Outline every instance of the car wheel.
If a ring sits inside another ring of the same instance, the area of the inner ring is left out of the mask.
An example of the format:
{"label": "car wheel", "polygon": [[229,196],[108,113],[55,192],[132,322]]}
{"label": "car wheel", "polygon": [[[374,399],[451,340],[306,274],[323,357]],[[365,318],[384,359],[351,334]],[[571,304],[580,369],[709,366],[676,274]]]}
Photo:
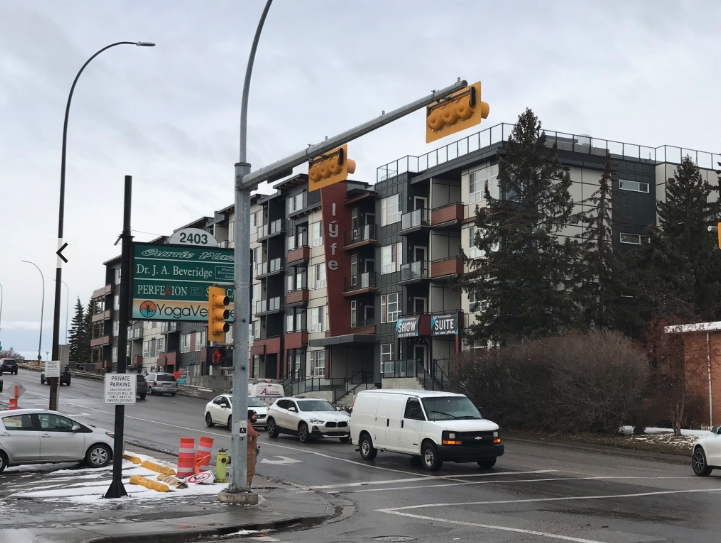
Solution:
{"label": "car wheel", "polygon": [[232,431],[232,415],[228,417],[227,424],[228,429]]}
{"label": "car wheel", "polygon": [[298,436],[301,443],[307,443],[310,439],[310,437],[308,427],[306,423],[302,422],[299,424],[298,431]]}
{"label": "car wheel", "polygon": [[692,466],[694,473],[698,476],[708,476],[712,472],[712,468],[708,466],[705,454],[702,447],[698,446],[694,451],[692,458]]}
{"label": "car wheel", "polygon": [[490,469],[494,467],[496,463],[497,459],[494,457],[495,458],[484,459],[477,461],[478,466],[481,468],[486,469]]}
{"label": "car wheel", "polygon": [[348,443],[350,440],[350,436],[347,436],[339,438],[339,441],[342,443]]}
{"label": "car wheel", "polygon": [[267,420],[267,434],[269,438],[277,438],[279,434],[275,421],[272,418]]}
{"label": "car wheel", "polygon": [[43,376],[41,376],[41,381],[40,379],[41,385],[44,385],[46,380],[45,381],[45,377]]}
{"label": "car wheel", "polygon": [[423,443],[421,451],[422,453],[422,463],[424,468],[429,471],[436,471],[440,469],[443,462],[438,454],[436,445],[429,441]]}
{"label": "car wheel", "polygon": [[359,441],[359,448],[361,457],[365,460],[371,461],[375,459],[378,451],[373,446],[371,437],[367,434],[362,434]]}
{"label": "car wheel", "polygon": [[211,415],[208,411],[207,413],[206,411],[205,420],[207,427],[213,427],[214,425],[214,423]]}
{"label": "car wheel", "polygon": [[93,468],[100,468],[105,466],[110,462],[111,456],[110,448],[104,444],[97,444],[89,448],[85,458],[88,465]]}
{"label": "car wheel", "polygon": [[7,457],[4,452],[0,451],[0,474],[4,471],[7,466],[8,461]]}
{"label": "car wheel", "polygon": [[141,400],[145,400],[146,398],[146,394],[141,394],[140,397]]}

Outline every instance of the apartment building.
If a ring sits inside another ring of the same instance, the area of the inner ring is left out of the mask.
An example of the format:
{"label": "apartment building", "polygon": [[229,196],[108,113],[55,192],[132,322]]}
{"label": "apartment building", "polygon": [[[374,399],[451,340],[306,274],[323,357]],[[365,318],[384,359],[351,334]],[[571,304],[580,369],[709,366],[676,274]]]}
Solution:
{"label": "apartment building", "polygon": [[[341,403],[350,402],[357,391],[369,387],[409,387],[444,388],[450,366],[460,350],[473,348],[462,337],[479,309],[477,301],[450,287],[452,279],[465,272],[459,249],[472,256],[481,256],[473,245],[475,206],[483,206],[486,182],[493,196],[498,196],[498,158],[504,155],[512,124],[499,124],[420,156],[406,156],[378,168],[375,185],[352,180],[309,193],[306,174],[292,176],[275,185],[273,194],[255,194],[251,201],[251,237],[252,267],[250,373],[253,378],[283,380],[288,394],[313,393]],[[613,161],[613,240],[622,248],[642,244],[645,227],[656,222],[656,202],[665,197],[665,184],[683,157],[690,154],[708,180],[716,182],[715,164],[721,160],[720,155],[667,146],[653,148],[578,135],[546,131],[549,145],[557,144],[559,157],[573,181],[570,191],[578,211],[588,208],[588,198],[596,191],[609,153]],[[204,323],[163,323],[159,330],[167,339],[153,359],[152,338],[142,368],[182,369],[198,377],[210,375],[227,380],[232,368],[211,366]],[[96,291],[98,328],[94,347],[98,362],[111,366],[107,357],[112,357],[114,315],[109,304],[116,304],[119,258],[106,263],[106,286]],[[222,247],[234,248],[235,209],[230,206],[191,224],[212,233]],[[581,232],[582,225],[569,225],[563,235],[573,236]],[[144,328],[142,342],[145,355],[146,332],[156,333]],[[135,336],[131,350],[137,356]]]}

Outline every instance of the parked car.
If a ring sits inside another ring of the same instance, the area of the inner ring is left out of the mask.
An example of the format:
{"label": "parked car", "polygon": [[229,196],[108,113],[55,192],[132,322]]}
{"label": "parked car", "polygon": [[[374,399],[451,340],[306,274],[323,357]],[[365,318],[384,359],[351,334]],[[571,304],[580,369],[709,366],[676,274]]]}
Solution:
{"label": "parked car", "polygon": [[333,405],[325,399],[311,398],[284,398],[277,399],[268,409],[267,422],[267,430],[269,438],[275,438],[282,433],[296,435],[303,444],[316,437],[338,437],[342,443],[346,443],[350,440],[349,425],[350,418],[347,413],[337,411]]}
{"label": "parked car", "polygon": [[18,365],[16,360],[11,358],[2,358],[0,361],[0,376],[4,373],[10,373],[16,375],[18,374]]}
{"label": "parked car", "polygon": [[165,394],[170,394],[171,396],[175,396],[177,391],[177,382],[175,376],[170,373],[165,373],[154,372],[146,374],[145,378],[147,382],[147,393],[151,395],[158,394],[162,395]]}
{"label": "parked car", "polygon": [[[68,366],[66,366],[63,372],[60,373],[59,384],[60,385],[66,384],[64,385],[70,386],[71,380],[71,375],[70,370]],[[40,379],[41,385],[50,384],[48,380],[45,376],[44,370],[41,374]]]}
{"label": "parked car", "polygon": [[721,426],[717,427],[713,426],[708,434],[698,439],[694,444],[692,456],[692,468],[695,474],[699,476],[707,476],[711,473],[713,469],[721,469]]}
{"label": "parked car", "polygon": [[136,395],[140,397],[141,400],[145,400],[148,390],[148,384],[144,375],[140,374],[137,374],[136,383]]}
{"label": "parked car", "polygon": [[[217,424],[227,425],[230,430],[232,419],[232,395],[224,394],[215,398],[206,405],[205,410],[205,421],[207,426],[211,427]],[[266,420],[268,408],[258,398],[249,396],[248,399],[248,410],[254,410],[258,416],[257,424],[252,425],[256,428],[266,429]]]}
{"label": "parked car", "polygon": [[0,473],[8,466],[23,464],[52,463],[74,461],[84,461],[91,467],[99,468],[107,465],[113,458],[113,434],[109,431],[76,421],[58,412],[38,409],[19,409],[17,410],[0,411]]}
{"label": "parked car", "polygon": [[405,390],[361,390],[355,399],[350,420],[352,442],[358,444],[361,457],[365,460],[373,460],[379,451],[402,453],[420,458],[424,467],[431,472],[440,469],[444,460],[456,462],[476,462],[481,468],[490,469],[495,465],[497,458],[505,453],[497,424],[482,417],[478,410],[465,395],[435,391]]}

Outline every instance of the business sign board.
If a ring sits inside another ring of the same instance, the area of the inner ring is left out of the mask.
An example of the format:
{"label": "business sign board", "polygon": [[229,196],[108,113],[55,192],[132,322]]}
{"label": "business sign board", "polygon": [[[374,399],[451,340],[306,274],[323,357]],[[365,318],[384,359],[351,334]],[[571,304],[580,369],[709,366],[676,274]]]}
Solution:
{"label": "business sign board", "polygon": [[45,362],[45,378],[60,378],[60,361],[56,360],[49,360]]}
{"label": "business sign board", "polygon": [[136,386],[137,374],[131,373],[107,373],[105,377],[104,403],[114,405],[132,405],[136,403]]}
{"label": "business sign board", "polygon": [[396,326],[395,330],[396,334],[396,338],[402,338],[415,337],[419,335],[419,326],[420,316],[413,316],[411,317],[405,317],[399,318],[396,322]]}
{"label": "business sign board", "polygon": [[431,319],[431,336],[446,335],[457,335],[459,332],[460,312],[452,312],[454,313],[432,314]]}
{"label": "business sign board", "polygon": [[[158,245],[135,243],[134,248],[131,320],[179,321],[203,322],[208,320],[208,287],[218,283],[232,283],[234,279],[234,251],[230,249],[169,245]],[[226,292],[231,301],[229,308],[233,321],[233,289],[226,286]]]}

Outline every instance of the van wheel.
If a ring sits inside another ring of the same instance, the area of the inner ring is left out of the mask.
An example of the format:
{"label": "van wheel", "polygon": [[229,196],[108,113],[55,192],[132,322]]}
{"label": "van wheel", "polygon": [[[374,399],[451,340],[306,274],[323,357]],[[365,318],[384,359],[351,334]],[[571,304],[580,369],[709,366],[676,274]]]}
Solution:
{"label": "van wheel", "polygon": [[425,469],[431,471],[438,471],[441,467],[443,462],[438,454],[436,446],[431,441],[426,441],[423,445],[421,450],[422,454],[422,462]]}
{"label": "van wheel", "polygon": [[371,461],[375,459],[378,451],[373,446],[371,437],[367,434],[362,434],[359,441],[360,456],[365,460]]}
{"label": "van wheel", "polygon": [[490,469],[494,467],[496,463],[497,459],[495,457],[493,458],[485,459],[477,461],[477,463],[481,469]]}

